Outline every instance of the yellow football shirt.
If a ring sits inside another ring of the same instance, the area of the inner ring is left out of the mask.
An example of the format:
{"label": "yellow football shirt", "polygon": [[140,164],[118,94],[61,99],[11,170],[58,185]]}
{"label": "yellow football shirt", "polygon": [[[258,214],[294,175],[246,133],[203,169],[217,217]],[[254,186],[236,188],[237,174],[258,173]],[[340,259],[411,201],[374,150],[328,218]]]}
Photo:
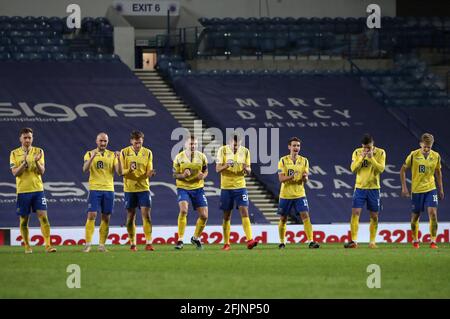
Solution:
{"label": "yellow football shirt", "polygon": [[[142,146],[138,153],[133,149],[132,145],[121,150],[122,163],[123,173],[124,192],[137,192],[148,191],[150,187],[149,180],[147,176],[148,172],[153,169],[153,156],[151,150]],[[131,167],[135,167],[135,171],[130,171]]]}
{"label": "yellow football shirt", "polygon": [[302,176],[304,172],[309,173],[309,164],[308,159],[304,157],[299,155],[294,163],[290,155],[286,155],[279,160],[278,167],[278,173],[282,173],[286,176],[291,176],[298,172],[298,176],[291,180],[281,183],[281,188],[279,197],[283,199],[294,199],[304,197],[306,196],[304,184],[302,181]]}
{"label": "yellow football shirt", "polygon": [[231,163],[231,166],[225,170],[221,171],[221,189],[238,189],[246,187],[245,176],[243,171],[244,165],[250,166],[250,152],[246,147],[240,146],[235,154],[232,149],[228,144],[219,148],[217,155],[217,163],[223,165],[227,163]]}
{"label": "yellow football shirt", "polygon": [[198,173],[208,168],[207,167],[208,163],[206,155],[198,151],[194,152],[192,159],[187,156],[186,151],[181,151],[175,158],[173,162],[173,172],[177,174],[181,174],[187,169],[191,170],[191,175],[183,179],[176,179],[176,186],[183,189],[190,190],[196,189],[204,187],[204,179],[198,179],[197,177]]}
{"label": "yellow football shirt", "polygon": [[29,166],[24,170],[20,176],[16,176],[16,193],[25,193],[43,191],[44,189],[42,180],[42,176],[38,172],[34,158],[37,155],[42,151],[42,156],[39,162],[41,165],[45,165],[44,151],[40,148],[32,146],[30,149],[26,158],[25,157],[25,151],[20,147],[11,151],[10,156],[10,169],[15,168],[20,166],[22,162],[26,159]]}
{"label": "yellow football shirt", "polygon": [[[114,165],[118,162],[113,151],[106,150],[102,153],[97,153],[92,162],[90,167],[89,174],[89,190],[108,191],[114,191]],[[88,161],[91,157],[94,150],[86,152],[84,156],[84,161]]]}
{"label": "yellow football shirt", "polygon": [[360,156],[364,149],[362,147],[354,150],[352,157],[351,171],[356,174],[355,188],[364,189],[380,189],[380,174],[385,170],[386,153],[383,149],[379,148],[374,148],[373,155],[371,158],[365,157],[364,159]]}
{"label": "yellow football shirt", "polygon": [[411,168],[412,176],[412,193],[422,193],[430,191],[436,189],[435,179],[434,175],[436,169],[441,169],[441,159],[439,153],[431,150],[426,159],[422,153],[420,148],[411,152],[406,159],[404,164],[407,168]]}

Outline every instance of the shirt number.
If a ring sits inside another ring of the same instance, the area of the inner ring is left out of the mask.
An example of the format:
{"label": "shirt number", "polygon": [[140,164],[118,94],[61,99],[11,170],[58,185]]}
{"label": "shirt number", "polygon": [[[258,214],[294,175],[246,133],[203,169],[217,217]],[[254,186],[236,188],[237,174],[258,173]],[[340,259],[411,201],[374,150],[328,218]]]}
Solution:
{"label": "shirt number", "polygon": [[97,169],[103,169],[104,167],[104,165],[103,161],[98,161],[96,167],[97,165]]}
{"label": "shirt number", "polygon": [[425,173],[425,165],[419,165],[418,167],[419,173]]}

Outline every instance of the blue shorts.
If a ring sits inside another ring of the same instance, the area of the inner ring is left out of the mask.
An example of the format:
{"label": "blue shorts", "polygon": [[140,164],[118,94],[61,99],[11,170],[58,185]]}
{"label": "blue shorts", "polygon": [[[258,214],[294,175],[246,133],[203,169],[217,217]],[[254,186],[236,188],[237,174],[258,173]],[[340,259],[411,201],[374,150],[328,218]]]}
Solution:
{"label": "blue shorts", "polygon": [[88,212],[96,212],[104,214],[110,214],[113,212],[114,202],[114,191],[103,191],[93,190],[89,191],[88,202]]}
{"label": "blue shorts", "polygon": [[220,202],[220,209],[225,211],[229,211],[234,209],[233,204],[236,203],[236,208],[238,208],[242,206],[248,207],[249,204],[248,199],[248,193],[246,188],[243,188],[239,189],[222,189],[221,191]]}
{"label": "blue shorts", "polygon": [[31,212],[35,212],[38,210],[47,211],[47,202],[43,191],[37,191],[39,192],[21,193],[17,194],[16,214],[22,216],[28,216]]}
{"label": "blue shorts", "polygon": [[151,200],[150,191],[143,191],[141,192],[125,192],[125,208],[128,209],[147,207],[151,208],[152,204]]}
{"label": "blue shorts", "polygon": [[428,192],[422,193],[412,193],[411,199],[412,201],[412,212],[418,214],[425,211],[427,207],[438,207],[438,197],[437,190],[435,189]]}
{"label": "blue shorts", "polygon": [[286,199],[280,198],[279,201],[278,214],[284,216],[289,216],[292,209],[293,207],[295,212],[297,214],[298,214],[302,212],[307,212],[309,211],[308,202],[306,197],[300,197],[302,198],[290,199]]}
{"label": "blue shorts", "polygon": [[203,188],[200,188],[192,190],[188,190],[180,188],[177,188],[177,190],[178,202],[183,201],[191,201],[193,208],[196,209],[200,207],[204,207],[208,206],[207,200]]}
{"label": "blue shorts", "polygon": [[365,203],[368,210],[372,212],[378,212],[381,210],[380,195],[380,189],[361,189],[355,188],[353,195],[353,199],[352,208],[363,208]]}

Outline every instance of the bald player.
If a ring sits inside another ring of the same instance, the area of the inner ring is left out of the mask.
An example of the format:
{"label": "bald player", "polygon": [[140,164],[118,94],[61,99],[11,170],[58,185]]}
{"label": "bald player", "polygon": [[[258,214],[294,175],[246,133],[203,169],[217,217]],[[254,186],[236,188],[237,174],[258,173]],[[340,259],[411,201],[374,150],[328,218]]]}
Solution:
{"label": "bald player", "polygon": [[97,148],[86,152],[84,156],[83,173],[89,173],[88,217],[87,215],[85,236],[86,240],[86,245],[83,251],[88,253],[91,249],[92,238],[94,233],[97,213],[101,213],[101,220],[99,232],[100,236],[98,251],[106,252],[105,243],[107,239],[109,231],[109,224],[110,218],[114,205],[114,171],[119,174],[120,157],[118,152],[114,152],[107,149],[109,139],[107,134],[103,132],[98,134],[96,140]]}

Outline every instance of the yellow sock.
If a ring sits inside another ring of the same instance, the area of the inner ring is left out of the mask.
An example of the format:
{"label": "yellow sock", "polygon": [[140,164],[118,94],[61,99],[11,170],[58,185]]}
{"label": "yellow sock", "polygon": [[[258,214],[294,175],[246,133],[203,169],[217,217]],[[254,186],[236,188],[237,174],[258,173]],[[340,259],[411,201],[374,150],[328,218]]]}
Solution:
{"label": "yellow sock", "polygon": [[50,246],[50,225],[47,216],[40,216],[39,219],[41,228],[41,232],[44,238],[46,248]]}
{"label": "yellow sock", "polygon": [[374,218],[370,218],[370,224],[369,228],[370,232],[370,241],[371,243],[375,243],[376,239],[377,232],[378,226],[378,217]]}
{"label": "yellow sock", "polygon": [[29,219],[24,217],[20,216],[20,231],[22,238],[23,241],[26,248],[30,246],[29,241],[29,234],[28,223]]}
{"label": "yellow sock", "polygon": [[206,219],[198,218],[196,224],[195,233],[194,231],[194,236],[195,238],[199,238],[204,229],[206,225],[207,220]]}
{"label": "yellow sock", "polygon": [[430,236],[430,240],[433,242],[437,241],[436,240],[438,225],[437,219],[435,218],[430,218],[429,224]]}
{"label": "yellow sock", "polygon": [[411,225],[412,235],[413,241],[418,241],[419,224],[419,220],[413,221],[412,219],[411,221]]}
{"label": "yellow sock", "polygon": [[286,222],[284,222],[281,220],[280,219],[278,227],[279,233],[280,243],[285,243],[286,226]]}
{"label": "yellow sock", "polygon": [[308,241],[312,241],[313,239],[313,231],[311,222],[309,217],[303,220],[304,230],[306,234],[307,239]]}
{"label": "yellow sock", "polygon": [[351,233],[352,241],[354,241],[356,242],[358,237],[359,221],[359,217],[358,215],[354,215],[352,214],[350,225],[351,225]]}
{"label": "yellow sock", "polygon": [[95,220],[86,219],[85,230],[85,236],[86,244],[91,244],[95,228]]}
{"label": "yellow sock", "polygon": [[99,243],[102,245],[104,245],[106,242],[108,236],[109,230],[109,221],[104,221],[102,218],[100,225],[100,231],[99,229],[100,236]]}
{"label": "yellow sock", "polygon": [[223,220],[223,228],[224,244],[230,244],[230,236],[231,220]]}
{"label": "yellow sock", "polygon": [[152,239],[152,224],[150,220],[150,219],[143,218],[143,229],[147,243],[147,244],[151,243]]}
{"label": "yellow sock", "polygon": [[243,227],[246,237],[247,240],[252,240],[252,234],[251,223],[249,217],[242,217],[242,223]]}
{"label": "yellow sock", "polygon": [[183,240],[186,227],[187,223],[187,215],[185,215],[180,213],[178,217],[178,234],[179,240]]}
{"label": "yellow sock", "polygon": [[127,230],[131,245],[135,245],[136,243],[136,231],[135,220],[133,219],[128,219],[127,222]]}

